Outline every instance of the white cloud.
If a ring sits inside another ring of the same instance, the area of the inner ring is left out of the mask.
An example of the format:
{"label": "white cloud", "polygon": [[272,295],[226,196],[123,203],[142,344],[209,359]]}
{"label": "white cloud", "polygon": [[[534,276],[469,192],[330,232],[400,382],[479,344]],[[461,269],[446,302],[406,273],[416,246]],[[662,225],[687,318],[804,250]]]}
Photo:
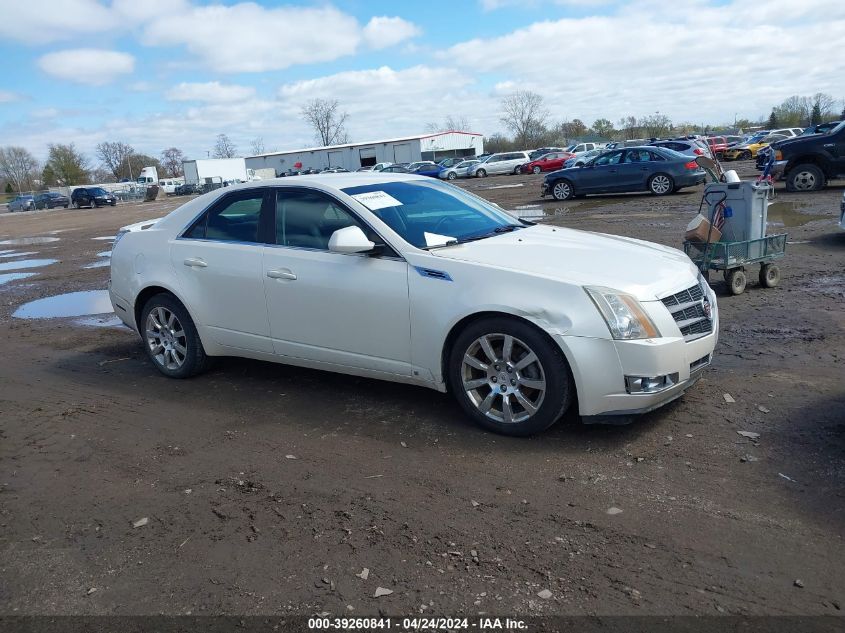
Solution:
{"label": "white cloud", "polygon": [[181,13],[161,15],[150,22],[143,31],[142,43],[156,46],[184,46],[210,68],[219,72],[258,72],[283,69],[298,64],[329,61],[354,53],[361,41],[361,27],[354,18],[332,7],[316,8],[285,7],[270,9],[251,3],[242,3],[231,6],[218,5],[195,7]]}
{"label": "white cloud", "polygon": [[196,101],[212,103],[238,102],[253,97],[255,93],[255,88],[231,84],[222,84],[216,81],[202,83],[191,83],[183,82],[172,88],[166,93],[166,99],[174,101]]}
{"label": "white cloud", "polygon": [[99,49],[73,49],[49,53],[39,58],[38,65],[44,72],[54,77],[70,81],[94,86],[105,85],[121,75],[133,72],[135,61],[134,57],[126,53]]}
{"label": "white cloud", "polygon": [[370,48],[379,49],[390,47],[413,37],[418,36],[421,32],[417,26],[399,17],[378,16],[371,19],[363,30],[363,36]]}
{"label": "white cloud", "polygon": [[70,38],[76,36],[103,32],[119,26],[119,16],[108,7],[95,0],[0,0],[0,37],[17,41],[27,44],[43,44]]}
{"label": "white cloud", "polygon": [[9,103],[21,100],[22,96],[15,92],[0,89],[0,104],[5,103]]}

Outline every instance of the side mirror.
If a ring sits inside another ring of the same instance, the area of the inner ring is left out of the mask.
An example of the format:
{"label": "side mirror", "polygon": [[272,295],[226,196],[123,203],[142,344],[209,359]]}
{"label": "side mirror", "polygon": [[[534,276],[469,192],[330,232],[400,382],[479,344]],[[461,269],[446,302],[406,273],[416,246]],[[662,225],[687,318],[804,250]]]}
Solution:
{"label": "side mirror", "polygon": [[331,236],[329,240],[328,247],[331,252],[346,253],[359,253],[372,251],[376,245],[368,239],[360,227],[356,226],[349,226],[335,231]]}

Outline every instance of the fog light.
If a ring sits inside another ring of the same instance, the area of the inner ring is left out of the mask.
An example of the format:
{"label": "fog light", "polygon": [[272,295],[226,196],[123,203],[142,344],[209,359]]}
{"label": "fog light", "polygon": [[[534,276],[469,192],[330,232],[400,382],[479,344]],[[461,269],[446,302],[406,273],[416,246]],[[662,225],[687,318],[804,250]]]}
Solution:
{"label": "fog light", "polygon": [[625,376],[626,389],[629,394],[640,393],[655,393],[669,388],[678,383],[679,373],[673,373],[671,374],[652,377],[634,376]]}

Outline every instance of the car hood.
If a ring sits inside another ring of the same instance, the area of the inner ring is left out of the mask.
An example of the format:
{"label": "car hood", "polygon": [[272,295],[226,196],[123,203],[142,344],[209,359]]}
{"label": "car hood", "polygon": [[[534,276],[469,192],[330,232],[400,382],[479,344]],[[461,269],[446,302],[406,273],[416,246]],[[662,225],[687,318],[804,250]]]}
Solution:
{"label": "car hood", "polygon": [[771,146],[778,149],[795,144],[799,143],[803,143],[809,139],[817,140],[820,135],[816,134],[809,134],[796,137],[785,139],[772,143]]}
{"label": "car hood", "polygon": [[604,286],[630,293],[643,301],[650,301],[693,285],[699,273],[689,258],[679,250],[632,238],[555,227],[535,225],[524,229],[468,243],[432,250],[431,253],[439,257],[507,269],[558,280],[576,285]]}

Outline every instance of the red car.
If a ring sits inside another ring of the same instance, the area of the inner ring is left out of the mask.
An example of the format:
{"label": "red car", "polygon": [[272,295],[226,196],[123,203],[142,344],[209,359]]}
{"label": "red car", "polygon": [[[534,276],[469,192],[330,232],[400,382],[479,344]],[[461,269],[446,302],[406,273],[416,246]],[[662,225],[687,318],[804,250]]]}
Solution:
{"label": "red car", "polygon": [[724,152],[728,147],[727,138],[720,136],[708,137],[706,140],[710,148],[712,154],[716,159],[721,160]]}
{"label": "red car", "polygon": [[522,165],[520,169],[522,173],[532,173],[537,174],[548,171],[554,171],[562,169],[565,161],[574,156],[574,154],[567,152],[552,152],[544,155],[531,162]]}

